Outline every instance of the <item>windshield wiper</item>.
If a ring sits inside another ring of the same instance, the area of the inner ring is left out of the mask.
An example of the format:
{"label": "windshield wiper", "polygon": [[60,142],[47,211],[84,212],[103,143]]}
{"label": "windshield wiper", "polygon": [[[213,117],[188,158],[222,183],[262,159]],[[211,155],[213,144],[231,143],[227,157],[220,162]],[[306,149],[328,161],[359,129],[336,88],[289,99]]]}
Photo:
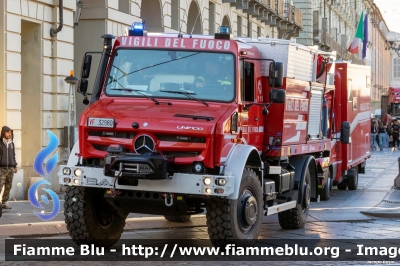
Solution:
{"label": "windshield wiper", "polygon": [[182,91],[166,90],[160,90],[160,92],[173,93],[178,94],[182,94],[188,97],[189,98],[191,98],[197,100],[197,101],[202,103],[207,106],[209,106],[206,102],[202,100],[192,96],[192,95],[196,95],[196,93],[189,91]]}
{"label": "windshield wiper", "polygon": [[[155,102],[155,104],[159,105],[161,103],[153,97],[147,95],[142,92],[141,91],[141,90],[126,88],[114,88],[109,90],[127,91],[130,92],[134,92],[140,95],[144,96],[149,99]],[[168,102],[167,103],[168,105],[172,105],[172,103]]]}

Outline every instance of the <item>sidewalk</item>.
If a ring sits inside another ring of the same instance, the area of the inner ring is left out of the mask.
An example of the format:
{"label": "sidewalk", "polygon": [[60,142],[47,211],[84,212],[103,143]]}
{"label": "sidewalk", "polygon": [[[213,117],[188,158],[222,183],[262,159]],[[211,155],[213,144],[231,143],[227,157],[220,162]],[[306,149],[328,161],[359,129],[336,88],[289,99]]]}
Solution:
{"label": "sidewalk", "polygon": [[372,217],[383,218],[400,218],[400,188],[396,188],[394,185],[394,180],[396,176],[400,174],[399,169],[400,150],[395,150],[392,148],[384,148],[383,151],[376,150],[371,152],[372,154],[371,158],[367,162],[367,169],[373,170],[375,165],[377,167],[383,164],[393,163],[392,164],[389,169],[385,171],[381,178],[384,178],[388,182],[382,182],[374,185],[374,189],[378,189],[387,188],[387,186],[391,187],[390,191],[386,195],[379,204],[374,207],[370,209],[365,211],[361,211],[362,214]]}

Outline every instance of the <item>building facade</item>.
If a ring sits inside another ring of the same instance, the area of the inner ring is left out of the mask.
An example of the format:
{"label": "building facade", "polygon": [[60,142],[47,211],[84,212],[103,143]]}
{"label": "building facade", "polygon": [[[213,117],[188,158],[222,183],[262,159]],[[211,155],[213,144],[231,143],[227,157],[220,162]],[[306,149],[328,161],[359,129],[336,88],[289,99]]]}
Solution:
{"label": "building facade", "polygon": [[391,55],[391,62],[390,81],[390,86],[396,87],[400,87],[400,50],[399,44],[400,46],[400,33],[398,33],[394,32],[394,33],[396,37],[392,47],[399,48],[396,50],[391,49],[390,51]]}
{"label": "building facade", "polygon": [[[370,86],[371,90],[371,113],[373,114],[376,109],[380,109],[380,103],[381,95],[386,94],[389,86],[390,72],[390,55],[386,38],[386,34],[388,30],[381,13],[374,2],[369,0],[293,0],[294,5],[301,9],[303,14],[303,29],[296,38],[297,42],[306,45],[318,45],[320,50],[332,51],[336,51],[338,60],[350,61],[355,64],[362,64],[371,66]],[[368,24],[368,43],[366,51],[366,57],[362,58],[362,46],[359,47],[358,54],[352,54],[347,50],[352,40],[354,39],[360,17],[363,11],[367,14]]]}
{"label": "building facade", "polygon": [[[0,125],[7,125],[14,130],[14,142],[19,170],[14,179],[11,197],[17,199],[26,198],[28,188],[31,182],[36,179],[29,178],[39,176],[34,171],[32,166],[36,155],[48,142],[47,129],[53,131],[57,136],[61,136],[62,128],[67,120],[67,102],[69,88],[63,80],[74,66],[74,48],[73,11],[75,7],[75,1],[64,1],[64,27],[54,38],[50,34],[50,28],[57,28],[58,14],[58,4],[51,0],[35,1],[23,1],[5,0],[0,2],[0,31],[3,35],[0,45],[0,102]],[[59,148],[59,154],[62,161],[63,148]]]}
{"label": "building facade", "polygon": [[380,11],[376,5],[372,4],[370,9],[368,47],[369,45],[366,63],[371,66],[371,113],[374,114],[376,109],[381,109],[381,95],[387,95],[390,84],[391,67],[391,54],[389,50],[389,45],[386,39],[386,36],[389,31],[387,26]]}

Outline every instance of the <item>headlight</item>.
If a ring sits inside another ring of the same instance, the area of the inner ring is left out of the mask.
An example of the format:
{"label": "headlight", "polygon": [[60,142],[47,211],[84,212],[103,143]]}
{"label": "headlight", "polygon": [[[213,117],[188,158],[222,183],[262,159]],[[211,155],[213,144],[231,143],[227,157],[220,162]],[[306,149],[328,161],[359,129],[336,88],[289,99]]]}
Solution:
{"label": "headlight", "polygon": [[74,175],[78,177],[80,177],[82,174],[82,170],[78,168],[74,170]]}
{"label": "headlight", "polygon": [[215,181],[216,185],[223,186],[226,184],[226,179],[222,178],[220,178]]}
{"label": "headlight", "polygon": [[210,185],[212,181],[210,177],[205,177],[203,181],[204,184],[206,185]]}
{"label": "headlight", "polygon": [[70,175],[71,173],[71,169],[69,168],[63,168],[63,175]]}

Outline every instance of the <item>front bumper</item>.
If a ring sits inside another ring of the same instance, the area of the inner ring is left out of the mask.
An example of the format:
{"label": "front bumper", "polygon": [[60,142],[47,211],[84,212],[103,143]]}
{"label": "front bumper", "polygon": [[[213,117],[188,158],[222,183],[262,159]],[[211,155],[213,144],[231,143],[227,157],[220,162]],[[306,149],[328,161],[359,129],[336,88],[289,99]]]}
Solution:
{"label": "front bumper", "polygon": [[[123,177],[125,179],[134,179],[138,181],[133,185],[125,185],[118,181],[123,178],[121,177],[109,176],[104,174],[104,168],[99,168],[61,165],[59,169],[59,181],[61,185],[71,186],[94,187],[108,189],[113,188],[122,190],[143,191],[152,191],[170,193],[177,193],[193,195],[209,195],[226,197],[230,195],[234,192],[234,176],[232,175],[227,176],[199,174],[192,174],[176,173],[166,179],[159,179],[155,180],[147,179],[139,179],[131,177]],[[219,180],[224,180],[224,185],[220,184]],[[209,178],[208,182],[203,181],[207,178]],[[80,173],[79,176],[74,173]]]}

